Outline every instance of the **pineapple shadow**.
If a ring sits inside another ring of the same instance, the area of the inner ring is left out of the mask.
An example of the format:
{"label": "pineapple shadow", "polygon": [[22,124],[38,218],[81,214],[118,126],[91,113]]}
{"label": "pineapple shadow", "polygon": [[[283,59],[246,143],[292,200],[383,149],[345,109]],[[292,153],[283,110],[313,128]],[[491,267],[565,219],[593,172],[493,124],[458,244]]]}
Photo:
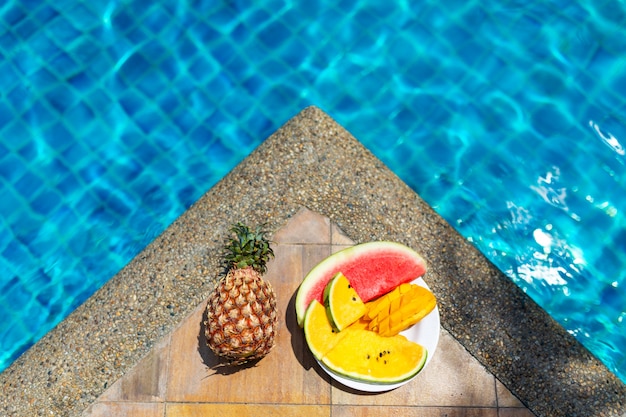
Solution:
{"label": "pineapple shadow", "polygon": [[205,332],[206,328],[205,323],[207,319],[207,312],[206,307],[203,311],[201,322],[199,324],[198,347],[198,352],[204,365],[214,372],[206,377],[218,375],[230,375],[235,373],[255,366],[259,360],[252,361],[244,364],[235,366],[233,365],[229,365],[221,361],[213,352],[209,347],[206,340]]}

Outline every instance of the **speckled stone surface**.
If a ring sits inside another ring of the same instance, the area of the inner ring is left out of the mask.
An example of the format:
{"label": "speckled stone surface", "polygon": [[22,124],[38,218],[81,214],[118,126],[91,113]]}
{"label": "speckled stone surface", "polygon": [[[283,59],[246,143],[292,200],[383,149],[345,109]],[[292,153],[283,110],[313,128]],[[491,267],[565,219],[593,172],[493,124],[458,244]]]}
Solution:
{"label": "speckled stone surface", "polygon": [[626,386],[620,381],[457,233],[422,200],[346,131],[319,109],[310,107],[295,116],[214,187],[97,293],[0,375],[0,416],[77,416],[207,297],[214,284],[219,265],[213,254],[219,252],[228,227],[233,221],[244,220],[250,224],[266,223],[269,230],[277,230],[303,206],[328,217],[356,242],[385,239],[399,241],[420,251],[429,262],[428,283],[438,298],[443,326],[538,416],[608,416],[623,417],[626,413]]}

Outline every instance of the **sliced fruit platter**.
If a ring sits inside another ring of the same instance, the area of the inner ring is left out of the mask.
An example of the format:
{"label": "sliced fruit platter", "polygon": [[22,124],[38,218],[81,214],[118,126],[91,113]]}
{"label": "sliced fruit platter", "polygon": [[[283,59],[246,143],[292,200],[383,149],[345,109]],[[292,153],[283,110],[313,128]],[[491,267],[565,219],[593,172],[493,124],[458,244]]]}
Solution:
{"label": "sliced fruit platter", "polygon": [[308,347],[324,371],[343,385],[362,391],[379,392],[394,389],[412,380],[432,358],[438,343],[440,320],[435,297],[422,278],[427,269],[425,260],[415,251],[401,244],[393,242],[370,242],[350,247],[334,254],[322,261],[309,272],[299,287],[296,297],[296,314],[299,326],[303,328]]}

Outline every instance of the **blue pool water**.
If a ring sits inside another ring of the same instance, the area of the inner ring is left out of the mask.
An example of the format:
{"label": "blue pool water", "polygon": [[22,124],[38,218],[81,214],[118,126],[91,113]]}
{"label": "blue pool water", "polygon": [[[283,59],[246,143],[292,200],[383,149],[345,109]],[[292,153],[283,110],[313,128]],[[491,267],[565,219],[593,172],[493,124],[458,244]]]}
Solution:
{"label": "blue pool water", "polygon": [[237,1],[9,0],[0,7],[0,310],[0,371],[95,291],[270,134],[301,109],[312,104],[321,107],[359,139],[624,381],[626,364],[620,348],[626,347],[626,168],[626,97],[626,7],[618,1],[421,1],[359,1],[253,2]]}

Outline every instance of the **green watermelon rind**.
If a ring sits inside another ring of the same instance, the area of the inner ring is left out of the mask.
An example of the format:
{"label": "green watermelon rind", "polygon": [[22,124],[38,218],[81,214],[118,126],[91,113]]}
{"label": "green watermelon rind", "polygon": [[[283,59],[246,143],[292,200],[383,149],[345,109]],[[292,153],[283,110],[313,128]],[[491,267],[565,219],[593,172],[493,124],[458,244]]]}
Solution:
{"label": "green watermelon rind", "polygon": [[[337,272],[346,272],[338,270],[344,265],[352,259],[364,256],[370,253],[374,254],[378,251],[390,251],[406,257],[410,258],[422,266],[425,272],[427,268],[424,258],[412,249],[400,243],[387,241],[376,241],[355,245],[342,250],[328,257],[315,266],[305,277],[300,286],[296,295],[295,306],[298,325],[302,328],[305,312],[312,298],[316,298],[323,303],[322,294],[326,285]],[[410,276],[398,281],[397,285],[402,283],[411,281],[420,276]],[[318,292],[317,296],[309,296],[317,288]],[[364,302],[369,301],[364,298]]]}
{"label": "green watermelon rind", "polygon": [[341,274],[338,271],[331,279],[327,284],[324,289],[322,299],[323,297],[323,304],[325,308],[329,321],[331,325],[335,330],[339,331],[341,330],[337,324],[333,315],[329,304],[329,300],[331,288],[331,283]]}

